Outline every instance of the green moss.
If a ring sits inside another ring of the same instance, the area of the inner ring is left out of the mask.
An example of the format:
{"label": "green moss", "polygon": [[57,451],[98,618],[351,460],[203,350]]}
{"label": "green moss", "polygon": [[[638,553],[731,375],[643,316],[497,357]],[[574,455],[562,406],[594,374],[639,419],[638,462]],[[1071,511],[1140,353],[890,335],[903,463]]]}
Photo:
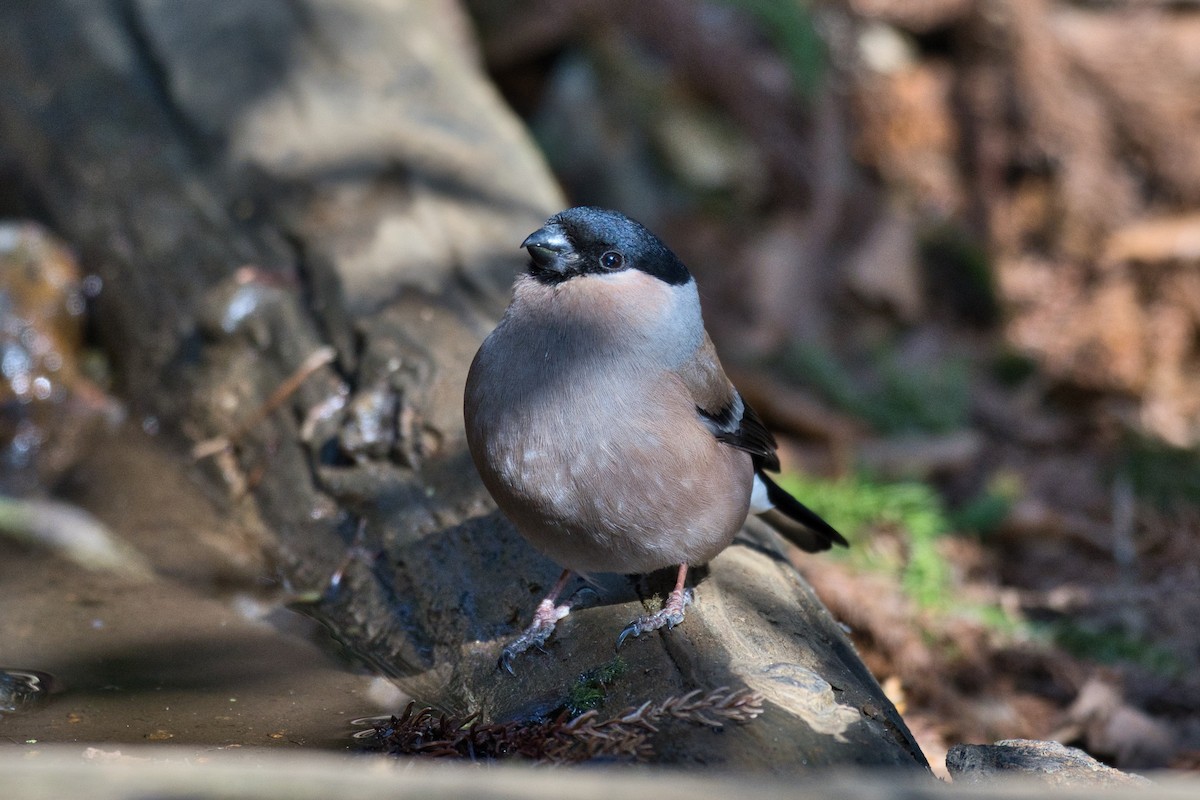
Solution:
{"label": "green moss", "polygon": [[994,604],[971,603],[961,607],[962,614],[967,617],[976,619],[987,628],[1010,638],[1017,639],[1028,639],[1030,635],[1030,628],[1028,623],[1023,617],[1015,616],[1002,606]]}
{"label": "green moss", "polygon": [[1006,518],[1023,491],[1020,476],[1014,473],[1002,471],[994,475],[983,490],[952,513],[951,520],[954,529],[963,532],[971,532],[985,536],[994,532]]}
{"label": "green moss", "polygon": [[[951,529],[941,500],[931,487],[917,482],[877,482],[859,475],[832,481],[789,474],[781,479],[781,485],[799,497],[845,536],[851,544],[847,557],[863,568],[893,573],[899,578],[905,591],[924,607],[945,607],[953,602],[949,595],[951,579],[951,568],[937,550],[937,541]],[[871,531],[883,527],[895,528],[907,543],[907,554],[900,555],[872,547],[869,540]]]}
{"label": "green moss", "polygon": [[[894,575],[906,593],[923,609],[973,618],[1001,636],[1038,640],[1084,659],[1100,663],[1132,663],[1166,676],[1177,675],[1183,667],[1179,658],[1166,649],[1119,629],[1091,627],[1074,621],[1031,623],[995,604],[966,603],[954,593],[951,566],[938,551],[938,541],[956,528],[934,489],[919,482],[883,482],[859,475],[832,480],[790,474],[782,477],[779,484],[797,496],[844,534],[852,546],[847,551],[835,550],[833,556],[848,559],[859,569],[881,571]],[[974,518],[979,530],[985,530],[1016,497],[1020,487],[1010,476],[999,475],[969,508],[969,513],[959,512],[956,519]],[[873,535],[890,529],[901,537],[907,552],[898,552],[893,548],[873,546]],[[955,644],[919,627],[929,645],[951,649],[944,654],[950,659]]]}
{"label": "green moss", "polygon": [[607,688],[626,673],[628,666],[620,656],[616,656],[608,662],[579,676],[568,692],[565,706],[573,717],[599,707],[607,696]]}
{"label": "green moss", "polygon": [[953,513],[954,526],[958,530],[975,532],[981,534],[989,534],[996,530],[1007,516],[1012,506],[1012,500],[1007,497],[985,490]]}

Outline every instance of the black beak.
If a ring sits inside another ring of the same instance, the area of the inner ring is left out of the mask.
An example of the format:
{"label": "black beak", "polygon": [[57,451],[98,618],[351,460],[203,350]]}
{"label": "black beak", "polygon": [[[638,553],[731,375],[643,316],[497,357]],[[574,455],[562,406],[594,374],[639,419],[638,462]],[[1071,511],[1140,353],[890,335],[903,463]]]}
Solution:
{"label": "black beak", "polygon": [[548,225],[530,234],[523,242],[521,246],[527,249],[535,269],[559,273],[565,271],[567,267],[566,260],[561,257],[571,250],[571,244],[559,228],[553,225]]}

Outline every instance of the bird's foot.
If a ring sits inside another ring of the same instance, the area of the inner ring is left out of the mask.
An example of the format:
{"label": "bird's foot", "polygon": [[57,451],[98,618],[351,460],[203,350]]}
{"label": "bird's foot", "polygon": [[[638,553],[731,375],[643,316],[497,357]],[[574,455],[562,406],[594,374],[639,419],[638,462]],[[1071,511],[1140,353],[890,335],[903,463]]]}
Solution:
{"label": "bird's foot", "polygon": [[671,628],[683,622],[686,607],[693,602],[693,593],[691,589],[676,589],[670,593],[666,602],[660,611],[640,617],[632,622],[623,629],[618,638],[616,645],[618,650],[629,636],[637,637],[646,632],[657,630],[664,627]]}
{"label": "bird's foot", "polygon": [[512,664],[516,657],[533,647],[540,649],[555,629],[557,622],[569,614],[572,606],[569,601],[558,606],[552,599],[547,598],[541,601],[534,615],[533,621],[519,636],[504,648],[498,662],[498,668],[506,670],[511,674],[515,674]]}

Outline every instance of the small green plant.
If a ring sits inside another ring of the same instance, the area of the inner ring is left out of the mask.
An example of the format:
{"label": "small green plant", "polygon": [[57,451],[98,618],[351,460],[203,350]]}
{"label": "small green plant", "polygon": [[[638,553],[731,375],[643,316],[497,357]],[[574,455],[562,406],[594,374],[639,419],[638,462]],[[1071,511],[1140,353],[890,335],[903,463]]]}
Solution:
{"label": "small green plant", "polygon": [[951,521],[954,529],[963,532],[971,532],[984,536],[991,534],[1001,525],[1022,493],[1021,477],[1014,472],[1001,471],[993,476],[979,494],[969,500],[951,514]]}
{"label": "small green plant", "polygon": [[626,673],[627,663],[619,655],[604,664],[580,675],[569,691],[565,705],[571,715],[578,715],[597,708],[602,704],[607,694],[608,687]]}
{"label": "small green plant", "polygon": [[[788,474],[780,484],[800,497],[851,541],[849,556],[865,568],[896,572],[906,592],[924,607],[945,607],[951,603],[949,595],[951,577],[950,566],[937,550],[937,541],[950,530],[949,520],[940,499],[930,486],[917,482],[878,482],[862,476],[852,476],[834,481]],[[906,555],[898,561],[895,555],[872,547],[868,539],[870,531],[885,526],[900,530],[908,547]]]}

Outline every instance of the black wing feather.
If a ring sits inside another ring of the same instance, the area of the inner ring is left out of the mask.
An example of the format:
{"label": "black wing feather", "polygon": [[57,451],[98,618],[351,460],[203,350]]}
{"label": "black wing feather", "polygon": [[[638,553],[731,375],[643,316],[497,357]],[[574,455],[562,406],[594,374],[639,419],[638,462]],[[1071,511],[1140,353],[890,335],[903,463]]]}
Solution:
{"label": "black wing feather", "polygon": [[766,485],[768,499],[785,517],[807,529],[798,536],[792,534],[781,526],[775,524],[771,518],[766,518],[769,523],[803,549],[813,552],[828,549],[833,543],[847,548],[850,544],[838,531],[817,514],[787,492],[766,475],[760,471],[757,476]]}
{"label": "black wing feather", "polygon": [[829,549],[834,543],[847,548],[848,543],[842,535],[818,515],[775,483],[763,471],[779,472],[780,464],[776,451],[778,447],[777,441],[754,410],[734,390],[733,402],[715,414],[697,406],[697,412],[718,441],[750,454],[756,474],[766,487],[768,500],[776,507],[762,516],[769,524],[802,549],[813,552]]}
{"label": "black wing feather", "polygon": [[778,445],[776,439],[753,409],[734,390],[733,402],[715,414],[697,406],[698,412],[717,440],[751,454],[756,471],[762,469],[778,471],[780,466],[776,452]]}

